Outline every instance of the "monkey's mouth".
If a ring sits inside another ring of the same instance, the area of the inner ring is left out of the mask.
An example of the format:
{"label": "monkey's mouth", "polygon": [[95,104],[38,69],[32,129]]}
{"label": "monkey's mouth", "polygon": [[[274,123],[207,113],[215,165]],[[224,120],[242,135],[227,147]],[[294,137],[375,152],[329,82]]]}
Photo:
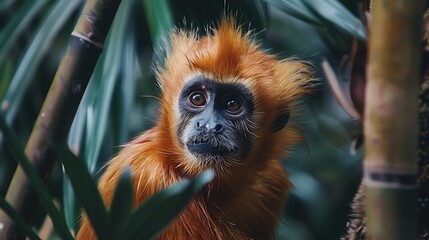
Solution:
{"label": "monkey's mouth", "polygon": [[210,135],[199,135],[197,136],[191,137],[187,143],[187,147],[190,152],[197,155],[214,156],[222,157],[228,154],[233,153],[238,151],[238,147],[234,145],[228,144],[227,143],[226,139],[220,139],[214,136]]}

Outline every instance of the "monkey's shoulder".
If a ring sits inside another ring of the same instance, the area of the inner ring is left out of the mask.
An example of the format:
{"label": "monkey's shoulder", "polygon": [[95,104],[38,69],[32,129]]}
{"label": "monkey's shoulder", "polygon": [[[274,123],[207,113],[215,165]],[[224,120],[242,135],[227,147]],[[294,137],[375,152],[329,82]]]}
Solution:
{"label": "monkey's shoulder", "polygon": [[165,174],[164,166],[159,153],[160,152],[159,147],[154,140],[156,136],[155,131],[151,129],[145,132],[130,142],[126,144],[122,150],[112,159],[108,162],[106,169],[99,182],[99,186],[100,190],[105,197],[110,196],[113,192],[120,177],[123,171],[128,167],[131,171],[131,176],[136,200],[136,204],[142,201],[146,198],[154,193],[159,191],[172,183],[177,182],[172,177]]}

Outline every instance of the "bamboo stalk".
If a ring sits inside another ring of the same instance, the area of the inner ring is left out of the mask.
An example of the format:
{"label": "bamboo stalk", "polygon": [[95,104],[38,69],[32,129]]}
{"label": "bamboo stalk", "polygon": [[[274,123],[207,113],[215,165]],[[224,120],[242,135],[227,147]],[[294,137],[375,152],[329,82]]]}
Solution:
{"label": "bamboo stalk", "polygon": [[417,104],[421,43],[421,33],[423,6],[423,0],[385,0],[383,1],[373,1],[369,45],[369,60],[367,76],[366,102],[364,118],[365,150],[364,180],[367,190],[366,200],[367,226],[367,239],[417,239],[417,195],[416,188],[418,117],[418,102]]}
{"label": "bamboo stalk", "polygon": [[[51,87],[45,100],[25,149],[26,156],[34,165],[43,179],[47,181],[55,163],[54,154],[47,144],[52,141],[60,144],[65,143],[73,118],[102,50],[105,39],[121,0],[88,0],[70,39],[67,53],[63,58],[52,83]],[[36,205],[34,193],[30,186],[29,181],[22,169],[18,167],[7,192],[6,199],[16,211],[23,215],[27,221],[31,224]],[[3,226],[0,230],[0,239],[24,239],[25,237],[6,214],[0,210],[0,222]]]}

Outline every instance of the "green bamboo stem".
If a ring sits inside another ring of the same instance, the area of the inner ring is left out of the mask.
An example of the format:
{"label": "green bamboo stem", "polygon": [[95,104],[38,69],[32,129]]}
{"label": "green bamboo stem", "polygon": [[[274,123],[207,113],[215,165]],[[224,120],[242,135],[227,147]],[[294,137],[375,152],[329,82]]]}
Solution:
{"label": "green bamboo stem", "polygon": [[419,77],[423,0],[385,0],[372,2],[372,17],[370,31],[366,97],[366,102],[364,118],[365,152],[364,181],[366,188],[367,239],[417,239],[417,194],[416,189],[418,118],[418,105],[417,100],[419,85]]}
{"label": "green bamboo stem", "polygon": [[[95,66],[103,48],[103,44],[121,0],[88,0],[70,39],[68,50],[62,60],[34,127],[25,149],[26,155],[46,182],[55,164],[54,154],[49,145],[49,141],[61,144],[65,143],[72,121]],[[36,207],[34,192],[31,188],[29,181],[21,167],[17,167],[5,198],[15,210],[23,216],[31,224]],[[0,233],[0,239],[25,239],[24,234],[17,229],[14,222],[0,209],[0,222],[2,226]]]}

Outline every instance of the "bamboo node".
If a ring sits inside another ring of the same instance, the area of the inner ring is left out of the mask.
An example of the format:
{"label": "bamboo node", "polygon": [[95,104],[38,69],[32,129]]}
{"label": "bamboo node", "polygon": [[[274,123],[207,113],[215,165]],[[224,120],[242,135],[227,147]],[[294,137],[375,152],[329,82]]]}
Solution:
{"label": "bamboo node", "polygon": [[365,165],[364,181],[366,186],[377,187],[384,187],[394,189],[417,189],[417,174],[415,171],[407,170],[400,170],[391,168],[387,168]]}
{"label": "bamboo node", "polygon": [[92,44],[98,48],[103,49],[104,45],[102,42],[95,41],[84,34],[81,33],[77,31],[73,31],[71,34],[71,35],[84,40]]}

